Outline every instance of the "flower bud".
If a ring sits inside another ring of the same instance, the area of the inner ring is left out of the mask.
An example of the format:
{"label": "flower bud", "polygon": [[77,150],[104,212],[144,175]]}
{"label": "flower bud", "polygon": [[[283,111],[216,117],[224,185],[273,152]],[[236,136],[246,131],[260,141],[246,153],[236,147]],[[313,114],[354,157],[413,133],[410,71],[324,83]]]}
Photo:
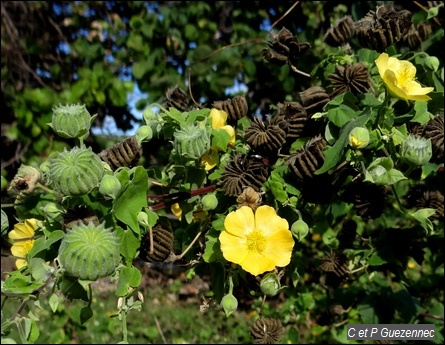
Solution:
{"label": "flower bud", "polygon": [[305,238],[309,231],[309,227],[306,222],[304,222],[301,218],[293,223],[291,227],[291,231],[294,237],[301,241]]}
{"label": "flower bud", "polygon": [[139,144],[143,143],[141,142],[146,142],[150,141],[153,137],[153,130],[150,126],[146,125],[142,125],[138,130],[136,134],[136,138]]}
{"label": "flower bud", "polygon": [[177,155],[187,158],[196,160],[200,158],[210,147],[210,135],[205,126],[198,124],[194,124],[190,125],[187,125],[178,130],[175,131],[174,135],[174,139],[173,146],[175,151]]}
{"label": "flower bud", "polygon": [[237,310],[238,302],[236,298],[233,294],[229,293],[223,297],[221,301],[221,305],[227,317],[235,311]]}
{"label": "flower bud", "polygon": [[149,227],[150,225],[148,215],[146,212],[140,211],[137,215],[137,219],[138,223],[146,227]]}
{"label": "flower bud", "polygon": [[121,184],[119,180],[113,175],[104,175],[100,183],[99,187],[99,191],[102,195],[111,197],[111,198],[115,199],[117,195],[121,188]]}
{"label": "flower bud", "polygon": [[46,217],[50,220],[56,221],[60,221],[62,216],[65,212],[64,208],[61,205],[52,202],[48,203],[43,207],[40,207]]}
{"label": "flower bud", "polygon": [[434,72],[438,71],[440,64],[440,62],[438,58],[434,56],[429,56],[424,60],[424,64],[426,68]]}
{"label": "flower bud", "polygon": [[432,156],[432,147],[431,140],[418,136],[413,135],[409,135],[406,140],[402,142],[401,149],[401,158],[407,163],[411,165],[419,166],[423,165],[429,161]]}
{"label": "flower bud", "polygon": [[368,129],[363,127],[356,127],[350,132],[349,137],[349,143],[352,148],[356,149],[360,149],[364,148],[369,144],[370,138]]}
{"label": "flower bud", "polygon": [[281,284],[279,279],[276,274],[277,273],[266,273],[268,274],[264,275],[260,283],[260,287],[262,292],[266,295],[270,297],[272,297],[276,295],[281,289]]}
{"label": "flower bud", "polygon": [[218,204],[218,200],[216,196],[213,194],[208,194],[202,197],[202,204],[205,210],[212,210],[216,208]]}
{"label": "flower bud", "polygon": [[52,123],[48,124],[55,132],[58,135],[64,138],[82,138],[89,132],[91,125],[97,115],[91,116],[87,110],[85,105],[74,104],[68,105],[60,105],[53,108]]}

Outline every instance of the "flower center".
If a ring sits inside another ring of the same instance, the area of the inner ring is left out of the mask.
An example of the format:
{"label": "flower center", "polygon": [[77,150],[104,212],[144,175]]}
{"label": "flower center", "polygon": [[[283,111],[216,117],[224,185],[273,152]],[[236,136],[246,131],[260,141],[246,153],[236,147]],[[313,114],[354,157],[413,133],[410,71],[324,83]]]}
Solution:
{"label": "flower center", "polygon": [[266,239],[264,235],[259,231],[254,231],[247,235],[247,246],[249,251],[251,252],[255,252],[262,253],[264,250],[266,246]]}
{"label": "flower center", "polygon": [[401,67],[397,74],[397,82],[399,86],[404,84],[412,79],[409,69],[406,67]]}
{"label": "flower center", "polygon": [[29,252],[32,248],[34,245],[34,240],[29,240],[27,241],[26,241],[21,244],[23,248],[23,250],[25,254],[29,253]]}

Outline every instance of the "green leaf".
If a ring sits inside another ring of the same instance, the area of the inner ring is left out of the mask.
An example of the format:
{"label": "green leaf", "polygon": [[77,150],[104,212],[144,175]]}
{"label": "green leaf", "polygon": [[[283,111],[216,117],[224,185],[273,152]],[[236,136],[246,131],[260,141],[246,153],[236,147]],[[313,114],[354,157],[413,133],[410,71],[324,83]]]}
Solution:
{"label": "green leaf", "polygon": [[81,325],[82,325],[87,321],[93,316],[93,311],[91,307],[90,306],[86,306],[82,308],[80,312],[80,321]]}
{"label": "green leaf", "polygon": [[436,213],[436,210],[431,208],[423,208],[425,209],[420,209],[413,213],[408,214],[415,220],[415,221],[425,229],[428,234],[430,234],[434,229],[434,227],[429,217]]}
{"label": "green leaf", "polygon": [[341,159],[343,155],[344,149],[349,143],[349,134],[352,129],[356,127],[361,127],[365,125],[371,115],[371,111],[366,111],[366,113],[352,120],[345,125],[340,132],[340,136],[336,143],[331,147],[324,151],[325,158],[323,166],[314,173],[317,174],[321,174],[327,171],[335,166]]}
{"label": "green leaf", "polygon": [[328,110],[327,115],[328,119],[338,127],[342,127],[351,120],[355,118],[357,116],[357,112],[348,106],[341,104],[341,105],[335,108],[331,109]]}
{"label": "green leaf", "polygon": [[50,307],[54,314],[56,312],[60,303],[60,302],[64,301],[55,293],[52,293],[48,301]]}
{"label": "green leaf", "polygon": [[133,267],[124,267],[121,271],[119,275],[119,280],[117,285],[116,292],[115,291],[116,296],[123,297],[127,295],[129,291],[129,287],[134,287],[132,288],[138,287],[141,283],[142,277],[141,273],[137,268]]}
{"label": "green leaf", "polygon": [[130,172],[130,177],[132,174],[132,179],[124,186],[121,181],[122,188],[120,193],[113,202],[115,217],[127,225],[136,233],[140,231],[137,219],[137,214],[143,208],[147,206],[148,177],[146,170],[141,166],[133,168]]}
{"label": "green leaf", "polygon": [[136,255],[136,253],[140,245],[140,238],[132,231],[126,230],[128,231],[123,231],[123,234],[121,238],[121,246],[120,251],[121,253],[124,257],[124,261],[127,266],[131,265]]}
{"label": "green leaf", "polygon": [[385,259],[381,258],[378,252],[374,252],[368,260],[367,264],[368,263],[371,266],[379,266],[384,264],[388,262]]}

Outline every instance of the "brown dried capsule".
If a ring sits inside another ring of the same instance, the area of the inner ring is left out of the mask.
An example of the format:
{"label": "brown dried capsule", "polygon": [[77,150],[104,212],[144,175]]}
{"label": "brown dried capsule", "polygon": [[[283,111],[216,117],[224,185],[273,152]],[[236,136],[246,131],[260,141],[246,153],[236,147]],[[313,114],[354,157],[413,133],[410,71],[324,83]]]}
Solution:
{"label": "brown dried capsule", "polygon": [[355,35],[355,25],[353,21],[351,16],[348,15],[343,17],[335,23],[335,25],[330,28],[326,33],[324,37],[324,42],[333,47],[337,47],[342,45],[342,44],[346,43],[349,38]]}
{"label": "brown dried capsule", "polygon": [[250,328],[250,333],[254,344],[275,344],[279,342],[284,334],[284,328],[282,325],[280,320],[275,318],[258,318]]}
{"label": "brown dried capsule", "polygon": [[331,272],[335,273],[338,277],[342,277],[348,274],[349,271],[348,266],[348,261],[346,256],[341,252],[330,251],[330,252],[321,257],[322,262],[320,266],[321,269],[326,272]]}
{"label": "brown dried capsule", "polygon": [[430,161],[438,164],[443,163],[444,159],[444,117],[441,115],[437,115],[427,123],[424,127],[424,132],[423,136],[428,139],[431,139],[431,141],[433,152],[432,157]]}
{"label": "brown dried capsule", "polygon": [[360,217],[368,219],[375,219],[381,216],[385,209],[387,204],[387,198],[385,186],[375,184],[370,182],[357,179],[350,184],[341,195],[341,200],[347,203],[352,203],[355,211]]}
{"label": "brown dried capsule", "polygon": [[227,164],[219,182],[218,183],[222,188],[223,192],[227,195],[237,197],[243,192],[244,188],[249,187],[253,188],[255,191],[259,192],[264,183],[267,181],[268,175],[268,171],[261,157],[239,154],[234,157],[233,161],[232,161]]}
{"label": "brown dried capsule", "polygon": [[168,89],[165,96],[166,97],[165,106],[167,109],[171,107],[175,108],[181,112],[185,112],[187,109],[189,103],[189,99],[187,93],[176,85],[175,87],[171,88]]}
{"label": "brown dried capsule", "polygon": [[278,116],[283,116],[287,122],[287,129],[286,138],[295,139],[301,137],[306,124],[308,120],[307,112],[301,104],[297,102],[286,102],[282,103],[278,103]]}
{"label": "brown dried capsule", "polygon": [[387,47],[401,40],[408,32],[412,24],[411,18],[412,16],[411,12],[404,10],[397,12],[391,7],[384,5],[376,7],[376,11],[369,11],[364,18],[356,22],[356,28],[355,28],[357,40],[362,47],[375,50],[381,53],[384,52]]}
{"label": "brown dried capsule", "polygon": [[320,135],[318,135],[307,142],[304,147],[300,149],[295,153],[293,154],[287,159],[286,164],[290,166],[291,171],[296,175],[298,179],[302,181],[313,178],[317,170],[322,166],[324,162],[324,158],[323,149],[327,143],[325,139]]}
{"label": "brown dried capsule", "polygon": [[120,167],[129,167],[134,165],[138,162],[142,155],[142,147],[138,142],[136,136],[131,136],[122,142],[116,143],[113,147],[106,149],[102,151],[98,154],[101,160],[107,163],[113,171],[118,169]]}
{"label": "brown dried capsule", "polygon": [[313,86],[300,93],[301,102],[307,113],[311,115],[316,113],[322,111],[323,107],[330,101],[330,97],[324,88],[320,86]]}
{"label": "brown dried capsule", "polygon": [[444,195],[438,190],[431,190],[425,185],[419,185],[411,188],[408,192],[405,199],[408,208],[418,208],[416,209],[431,208],[437,211],[429,218],[434,219],[444,219]]}
{"label": "brown dried capsule", "polygon": [[228,99],[224,101],[217,101],[213,102],[212,107],[221,110],[225,111],[228,115],[227,122],[229,124],[236,124],[237,121],[247,115],[248,109],[247,102],[245,96],[235,96],[234,98]]}
{"label": "brown dried capsule", "polygon": [[139,249],[139,257],[143,260],[147,262],[163,262],[169,255],[173,248],[174,237],[172,232],[163,228],[159,225],[152,228],[153,244],[153,252],[150,252],[151,248],[150,236],[148,232],[142,236],[141,245]]}
{"label": "brown dried capsule", "polygon": [[331,99],[332,99],[339,95],[348,91],[356,95],[361,94],[367,92],[370,87],[370,79],[367,67],[362,63],[356,63],[349,65],[345,66],[339,65],[336,66],[336,72],[328,78],[331,82],[331,86],[334,90],[330,95]]}
{"label": "brown dried capsule", "polygon": [[95,226],[99,226],[100,222],[99,219],[93,210],[85,206],[79,205],[69,209],[67,211],[63,216],[62,221],[62,227],[64,231],[72,228],[73,226],[81,224],[88,225],[91,221]]}
{"label": "brown dried capsule", "polygon": [[285,118],[276,116],[272,118],[270,122],[266,124],[260,118],[256,117],[251,121],[251,125],[247,128],[246,127],[245,138],[246,142],[257,152],[266,156],[277,152],[279,148],[283,145],[286,140],[286,134],[287,124]]}

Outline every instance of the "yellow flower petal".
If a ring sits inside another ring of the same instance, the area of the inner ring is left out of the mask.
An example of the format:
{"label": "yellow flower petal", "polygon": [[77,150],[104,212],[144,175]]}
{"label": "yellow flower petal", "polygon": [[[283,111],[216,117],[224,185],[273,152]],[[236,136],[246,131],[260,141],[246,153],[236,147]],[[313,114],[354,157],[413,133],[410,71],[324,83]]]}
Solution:
{"label": "yellow flower petal", "polygon": [[19,240],[20,239],[32,238],[34,236],[35,232],[35,231],[38,227],[38,220],[33,218],[32,219],[28,219],[26,220],[22,223],[18,223],[14,225],[14,229],[9,232],[8,237],[11,239]]}
{"label": "yellow flower petal", "polygon": [[182,215],[182,209],[180,207],[179,203],[176,203],[172,205],[171,208],[172,213],[179,219],[181,219]]}
{"label": "yellow flower petal", "polygon": [[254,214],[251,208],[247,206],[243,206],[235,211],[228,214],[225,219],[224,226],[227,232],[234,236],[241,238],[245,238],[248,234],[254,230],[255,225],[255,221]]}
{"label": "yellow flower petal", "polygon": [[32,248],[34,244],[34,240],[26,240],[28,241],[23,241],[15,242],[13,246],[11,248],[11,252],[13,256],[23,258],[27,255]]}
{"label": "yellow flower petal", "polygon": [[210,113],[209,116],[210,120],[211,118],[212,128],[216,130],[224,126],[226,122],[228,115],[225,111],[216,109],[217,108],[212,108]]}
{"label": "yellow flower petal", "polygon": [[247,206],[243,206],[227,215],[224,224],[225,229],[219,236],[220,243],[224,258],[229,261],[238,264],[247,272],[256,275],[273,270],[276,266],[283,267],[290,263],[294,241],[291,233],[289,229],[287,220],[278,216],[274,208],[265,205],[258,207],[254,215],[253,210]]}
{"label": "yellow flower petal", "polygon": [[258,253],[251,253],[248,259],[246,258],[239,264],[245,271],[250,273],[255,276],[274,269],[276,265],[273,259],[269,257],[262,255]]}
{"label": "yellow flower petal", "polygon": [[416,72],[416,67],[411,62],[404,60],[399,60],[394,57],[389,57],[387,53],[382,53],[375,61],[377,67],[380,75],[390,94],[394,97],[406,100],[421,101],[427,101],[431,99],[427,94],[433,91],[434,87],[424,87],[419,83],[415,81]]}
{"label": "yellow flower petal", "polygon": [[208,171],[215,167],[217,165],[218,155],[218,150],[216,149],[211,149],[204,153],[204,154],[201,158],[201,165],[203,165],[205,170]]}
{"label": "yellow flower petal", "polygon": [[255,213],[255,226],[257,230],[259,230],[267,237],[272,235],[276,232],[282,230],[288,230],[289,228],[287,220],[278,216],[276,213],[275,209],[266,205],[258,207]]}
{"label": "yellow flower petal", "polygon": [[228,125],[226,125],[221,127],[221,129],[225,130],[230,136],[230,140],[229,143],[234,144],[236,140],[236,134],[235,130],[232,126]]}
{"label": "yellow flower petal", "polygon": [[19,269],[20,269],[28,264],[26,260],[22,259],[17,259],[15,263],[18,270]]}

